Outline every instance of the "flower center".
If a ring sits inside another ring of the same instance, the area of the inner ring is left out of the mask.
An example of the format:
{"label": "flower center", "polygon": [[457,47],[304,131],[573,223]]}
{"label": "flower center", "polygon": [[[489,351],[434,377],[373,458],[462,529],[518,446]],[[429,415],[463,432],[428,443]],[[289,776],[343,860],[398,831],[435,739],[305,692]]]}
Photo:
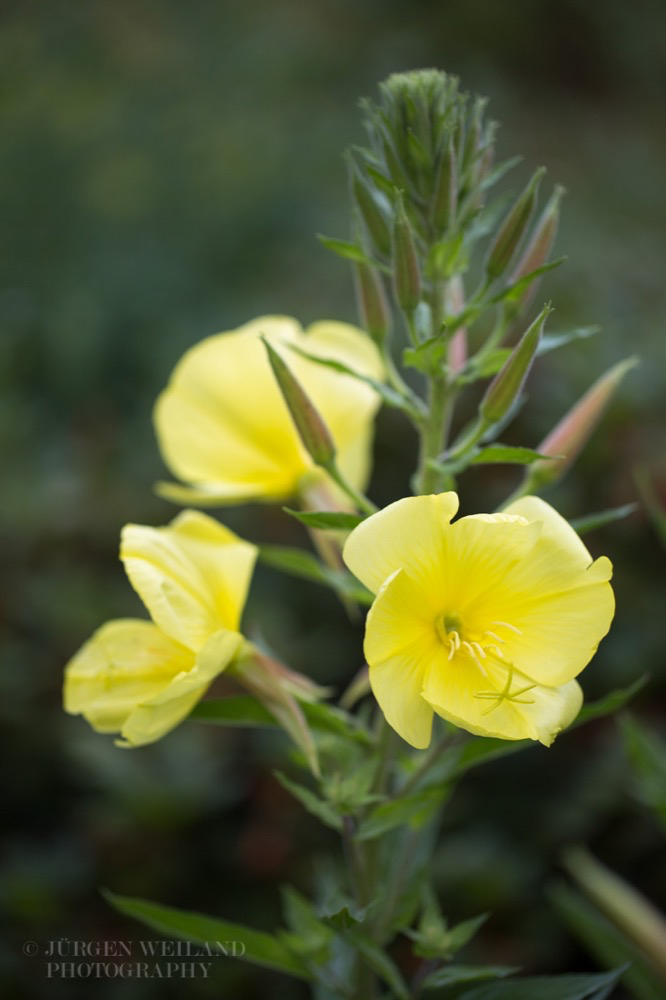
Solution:
{"label": "flower center", "polygon": [[487,629],[476,633],[465,628],[459,614],[448,612],[439,617],[435,623],[438,636],[443,644],[448,650],[448,659],[452,660],[459,652],[466,654],[471,658],[485,675],[486,673],[482,661],[490,657],[505,663],[502,647],[506,643],[506,639],[500,633],[505,630],[516,635],[522,635],[521,630],[511,624],[501,621],[494,621],[489,624],[496,630]]}

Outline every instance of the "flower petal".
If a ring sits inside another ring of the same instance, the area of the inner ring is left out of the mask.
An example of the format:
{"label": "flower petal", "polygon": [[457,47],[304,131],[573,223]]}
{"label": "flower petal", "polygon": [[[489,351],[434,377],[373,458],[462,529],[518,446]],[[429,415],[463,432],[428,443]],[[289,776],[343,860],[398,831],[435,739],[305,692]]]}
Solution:
{"label": "flower petal", "polygon": [[370,684],[380,707],[390,725],[410,744],[420,749],[430,744],[432,725],[432,711],[421,696],[425,674],[432,662],[444,650],[435,632],[431,615],[424,609],[421,588],[401,570],[397,570],[383,585],[368,614],[364,649],[369,668]]}
{"label": "flower petal", "polygon": [[[268,315],[235,330],[208,338],[186,353],[174,370],[170,383],[158,399],[153,417],[164,461],[180,479],[190,482],[203,503],[240,501],[247,498],[281,499],[296,493],[300,478],[312,467],[312,461],[301,444],[268,363],[260,335],[276,346],[295,344],[312,353],[342,361],[368,375],[381,376],[381,362],[375,345],[356,328],[338,323],[316,323],[310,334],[304,334],[295,319]],[[368,425],[379,404],[378,396],[367,384],[316,364],[290,351],[285,359],[328,424],[340,453],[340,464],[344,468],[347,449],[355,450],[354,473],[364,479],[367,475],[367,454],[355,444],[358,436],[368,439]],[[357,478],[353,485],[364,485]]]}
{"label": "flower petal", "polygon": [[210,637],[198,656],[196,662],[189,670],[181,673],[152,697],[144,700],[135,707],[122,726],[121,734],[127,744],[117,741],[122,745],[138,746],[156,741],[172,729],[187,717],[196,703],[202,698],[213,679],[226,668],[241,647],[243,640],[242,635],[230,631],[222,630]]}
{"label": "flower petal", "polygon": [[70,714],[82,714],[97,732],[118,732],[138,704],[155,696],[171,683],[174,677],[190,670],[194,665],[194,657],[191,651],[172,640],[153,624],[147,621],[125,619],[111,621],[102,626],[69,662],[65,671],[64,708]]}
{"label": "flower petal", "polygon": [[437,713],[448,721],[474,734],[511,740],[532,739],[549,746],[559,732],[573,721],[582,703],[582,692],[575,680],[557,689],[536,685],[515,670],[509,677],[505,667],[483,660],[483,670],[469,655],[457,654],[452,661],[443,664],[440,659],[434,659],[426,676],[423,697]]}
{"label": "flower petal", "polygon": [[352,531],[344,547],[343,558],[350,569],[372,592],[377,592],[385,580],[399,568],[403,568],[413,576],[436,585],[441,576],[441,568],[444,531],[459,507],[456,493],[450,492],[437,495],[411,497],[398,500],[365,520]]}
{"label": "flower petal", "polygon": [[184,511],[166,527],[156,528],[138,525],[126,525],[122,532],[121,557],[132,584],[141,597],[155,622],[167,635],[195,651],[199,650],[210,636],[222,627],[233,630],[238,627],[257,553],[256,547],[243,540],[213,519],[199,512]]}
{"label": "flower petal", "polygon": [[487,598],[485,613],[491,620],[509,623],[514,631],[504,634],[503,655],[518,669],[541,684],[559,686],[574,678],[587,664],[610,627],[615,607],[613,592],[608,582],[612,573],[611,562],[604,556],[594,562],[586,547],[567,522],[548,504],[536,497],[526,497],[510,506],[506,511],[526,517],[534,524],[542,523],[542,530],[529,557],[514,565],[500,587]]}

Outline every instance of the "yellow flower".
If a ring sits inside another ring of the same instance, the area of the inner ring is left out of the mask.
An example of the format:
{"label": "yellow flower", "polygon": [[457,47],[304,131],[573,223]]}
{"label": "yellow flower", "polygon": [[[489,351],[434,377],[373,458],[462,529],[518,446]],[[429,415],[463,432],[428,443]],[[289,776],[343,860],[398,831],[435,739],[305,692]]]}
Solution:
{"label": "yellow flower", "polygon": [[284,500],[322,476],[303,447],[272,373],[260,335],[277,348],[284,344],[283,357],[328,425],[337,448],[339,469],[353,487],[363,489],[369,474],[372,421],[379,404],[379,395],[366,383],[301,357],[287,345],[294,345],[320,357],[340,361],[361,374],[381,379],[383,368],[377,348],[359,329],[339,322],[317,322],[305,333],[294,319],[286,317],[262,317],[232,331],[209,337],[188,351],[175,368],[170,383],[157,400],[153,419],[163,457],[170,470],[190,487],[162,483],[158,490],[168,498],[202,505],[240,502],[251,499]]}
{"label": "yellow flower", "polygon": [[246,642],[238,630],[257,553],[255,548],[209,517],[196,511],[184,511],[166,527],[156,528],[130,524],[122,530],[121,555],[129,579],[151,614],[152,622],[132,619],[114,620],[101,627],[66,666],[64,700],[67,712],[84,716],[97,732],[120,732],[127,746],[154,742],[185,719],[215,677],[227,667]]}
{"label": "yellow flower", "polygon": [[377,595],[367,618],[365,648],[373,692],[390,725],[408,742],[419,749],[430,745],[433,712],[472,733],[512,740],[528,738],[550,745],[558,732],[570,724],[579,712],[583,697],[575,678],[587,664],[610,626],[614,611],[610,561],[605,556],[594,560],[570,525],[549,505],[537,497],[525,497],[511,504],[503,513],[471,515],[450,523],[459,506],[455,492],[401,499],[361,523],[349,536],[343,553],[345,561],[358,578]]}

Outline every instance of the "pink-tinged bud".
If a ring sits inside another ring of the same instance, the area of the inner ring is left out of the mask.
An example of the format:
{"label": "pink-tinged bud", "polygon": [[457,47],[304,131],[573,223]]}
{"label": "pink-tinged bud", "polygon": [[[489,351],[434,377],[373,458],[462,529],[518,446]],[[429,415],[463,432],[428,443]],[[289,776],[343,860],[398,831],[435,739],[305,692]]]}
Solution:
{"label": "pink-tinged bud", "polygon": [[[458,374],[465,366],[467,359],[467,328],[461,327],[455,333],[451,339],[448,346],[447,362],[450,372],[454,375]],[[449,315],[456,317],[465,306],[463,285],[460,276],[456,274],[447,285],[446,300],[446,308]]]}
{"label": "pink-tinged bud", "polygon": [[355,267],[355,283],[358,307],[361,318],[362,325],[376,344],[381,347],[385,342],[390,332],[391,324],[391,315],[382,279],[376,270],[364,262],[358,262]]}
{"label": "pink-tinged bud", "polygon": [[293,671],[252,647],[248,647],[247,655],[241,658],[234,667],[234,677],[265,706],[288,733],[303,752],[313,773],[319,776],[319,766],[315,742],[298,701],[312,702],[324,696],[329,692],[315,684],[308,678]]}
{"label": "pink-tinged bud", "polygon": [[334,462],[336,453],[333,439],[326,424],[298,381],[277,351],[270,345],[266,339],[262,338],[272,370],[299,435],[304,446],[316,465],[326,468]]}
{"label": "pink-tinged bud", "polygon": [[545,173],[545,168],[539,168],[535,172],[524,190],[515,202],[503,221],[490,247],[486,267],[487,274],[492,279],[500,276],[509,266],[528,229],[537,200],[539,186],[542,178]]}
{"label": "pink-tinged bud", "polygon": [[489,425],[499,422],[509,411],[519,397],[537,351],[544,323],[551,310],[550,306],[546,306],[527,330],[490,384],[480,404],[480,413],[485,423]]}
{"label": "pink-tinged bud", "polygon": [[541,454],[556,456],[551,459],[540,459],[528,469],[527,478],[531,489],[537,489],[561,479],[583,448],[599,422],[613,393],[626,373],[637,365],[639,359],[631,357],[615,365],[597,380],[583,396],[556,426],[537,448]]}
{"label": "pink-tinged bud", "polygon": [[407,313],[412,313],[419,304],[421,295],[421,284],[418,257],[411,225],[405,210],[402,194],[398,191],[396,197],[395,219],[393,230],[393,278],[396,301],[402,310]]}
{"label": "pink-tinged bud", "polygon": [[[546,264],[556,237],[559,223],[559,205],[565,190],[561,185],[556,186],[537,223],[533,233],[510,279],[512,284]],[[527,308],[534,296],[539,283],[537,278],[525,290],[518,305],[519,310]]]}

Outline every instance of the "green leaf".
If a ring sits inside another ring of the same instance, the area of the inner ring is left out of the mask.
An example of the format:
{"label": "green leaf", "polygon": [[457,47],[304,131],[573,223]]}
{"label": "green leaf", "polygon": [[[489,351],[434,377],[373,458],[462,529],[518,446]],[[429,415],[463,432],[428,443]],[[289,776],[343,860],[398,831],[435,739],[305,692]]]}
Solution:
{"label": "green leaf", "polygon": [[461,949],[472,939],[483,924],[487,921],[489,914],[482,914],[458,924],[449,931],[449,945],[450,951],[454,954]]}
{"label": "green leaf", "polygon": [[474,457],[471,464],[479,464],[502,463],[525,465],[529,465],[541,458],[547,457],[532,449],[524,447],[505,446],[499,443],[482,448]]}
{"label": "green leaf", "polygon": [[548,891],[550,900],[564,922],[603,965],[615,966],[618,961],[629,965],[623,977],[625,983],[637,1000],[664,1000],[664,981],[642,951],[622,932],[593,906],[582,894],[562,883],[552,886]]}
{"label": "green leaf", "polygon": [[456,380],[461,384],[466,384],[482,378],[490,377],[498,373],[512,352],[512,348],[495,348],[487,353],[481,352],[471,358]]}
{"label": "green leaf", "polygon": [[426,375],[438,374],[442,369],[447,352],[448,344],[448,338],[442,334],[438,334],[429,338],[417,347],[406,348],[403,352],[402,359],[404,365],[415,369]]}
{"label": "green leaf", "polygon": [[461,996],[459,1000],[604,1000],[618,981],[625,969],[621,968],[609,972],[591,975],[571,975],[518,978],[485,985],[466,992]]}
{"label": "green leaf", "polygon": [[422,402],[415,396],[408,397],[385,383],[368,375],[359,372],[337,359],[315,355],[294,344],[288,344],[290,349],[307,360],[319,365],[349,376],[368,385],[376,391],[386,405],[411,413],[417,413],[425,412]]}
{"label": "green leaf", "polygon": [[307,979],[308,975],[302,963],[293,955],[272,935],[231,922],[138,899],[121,896],[106,890],[102,890],[103,896],[116,910],[139,921],[158,932],[212,947],[216,943],[240,942],[244,947],[243,955],[239,952],[238,957],[262,966],[300,978]]}
{"label": "green leaf", "polygon": [[358,262],[367,263],[375,267],[380,267],[380,265],[366,254],[361,247],[351,242],[324,236],[317,233],[317,237],[321,244],[341,258]]}
{"label": "green leaf", "polygon": [[[280,727],[280,723],[265,706],[252,697],[245,695],[234,695],[218,699],[208,699],[201,702],[192,710],[189,718],[194,721],[220,725],[241,726]],[[310,728],[316,731],[333,734],[358,742],[367,743],[372,738],[356,717],[335,706],[322,702],[299,701],[300,707]]]}
{"label": "green leaf", "polygon": [[246,695],[234,695],[223,698],[205,700],[196,705],[190,714],[189,719],[196,721],[222,725],[237,726],[264,726],[273,727],[278,725],[277,721],[265,707],[254,698]]}
{"label": "green leaf", "polygon": [[372,605],[374,596],[360,584],[351,574],[331,569],[321,562],[311,553],[302,549],[281,546],[263,545],[259,550],[260,561],[277,569],[300,578],[307,579],[332,588],[341,596],[367,606]]}
{"label": "green leaf", "polygon": [[343,936],[363,957],[368,964],[387,984],[399,1000],[409,1000],[409,993],[402,977],[397,967],[385,951],[372,940],[358,925],[342,932]]}
{"label": "green leaf", "polygon": [[327,826],[337,831],[342,831],[342,820],[340,816],[330,804],[318,796],[310,789],[290,779],[281,772],[275,771],[275,775],[282,785],[288,791],[303,805],[305,809]]}
{"label": "green leaf", "polygon": [[382,803],[372,810],[361,823],[356,833],[356,839],[362,841],[374,839],[399,826],[408,825],[416,830],[430,818],[451,792],[447,787],[438,786],[428,788],[410,795]]}
{"label": "green leaf", "polygon": [[620,721],[625,748],[633,767],[639,798],[649,807],[655,811],[663,825],[666,826],[666,742],[642,723],[636,721],[627,713]]}
{"label": "green leaf", "polygon": [[666,510],[657,494],[649,474],[645,468],[638,468],[635,472],[635,480],[644,503],[652,521],[654,527],[662,543],[666,546]]}
{"label": "green leaf", "polygon": [[500,163],[491,170],[482,182],[481,189],[488,189],[496,183],[510,170],[519,163],[522,162],[523,156],[515,156]]}
{"label": "green leaf", "polygon": [[363,521],[363,517],[355,514],[343,512],[304,512],[298,511],[283,506],[282,510],[308,527],[320,530],[337,530],[350,531]]}
{"label": "green leaf", "polygon": [[572,723],[572,727],[577,727],[598,718],[613,714],[630,702],[635,696],[647,683],[649,678],[647,674],[642,676],[626,688],[620,689],[610,693],[598,701],[588,705],[584,705],[579,715]]}
{"label": "green leaf", "polygon": [[549,333],[542,336],[537,352],[537,356],[542,355],[560,347],[580,339],[584,339],[592,336],[600,332],[601,326],[592,325],[594,326],[578,327],[568,331],[556,332]]}
{"label": "green leaf", "polygon": [[425,990],[434,989],[478,981],[502,978],[512,975],[519,971],[519,967],[493,966],[468,966],[451,964],[430,974],[424,982],[423,986]]}
{"label": "green leaf", "polygon": [[561,256],[555,260],[547,263],[535,269],[522,277],[516,282],[507,286],[495,295],[489,299],[489,304],[496,304],[503,301],[515,301],[519,300],[525,290],[535,279],[548,272],[558,267],[567,260],[567,256]]}
{"label": "green leaf", "polygon": [[283,886],[281,891],[283,900],[283,909],[286,922],[294,934],[289,938],[291,948],[304,955],[317,958],[322,964],[329,958],[330,944],[335,934],[317,915],[311,902],[294,888],[290,886]]}
{"label": "green leaf", "polygon": [[595,530],[608,524],[625,518],[635,512],[638,508],[638,504],[634,503],[624,505],[580,517],[571,521],[571,525],[579,535]]}

